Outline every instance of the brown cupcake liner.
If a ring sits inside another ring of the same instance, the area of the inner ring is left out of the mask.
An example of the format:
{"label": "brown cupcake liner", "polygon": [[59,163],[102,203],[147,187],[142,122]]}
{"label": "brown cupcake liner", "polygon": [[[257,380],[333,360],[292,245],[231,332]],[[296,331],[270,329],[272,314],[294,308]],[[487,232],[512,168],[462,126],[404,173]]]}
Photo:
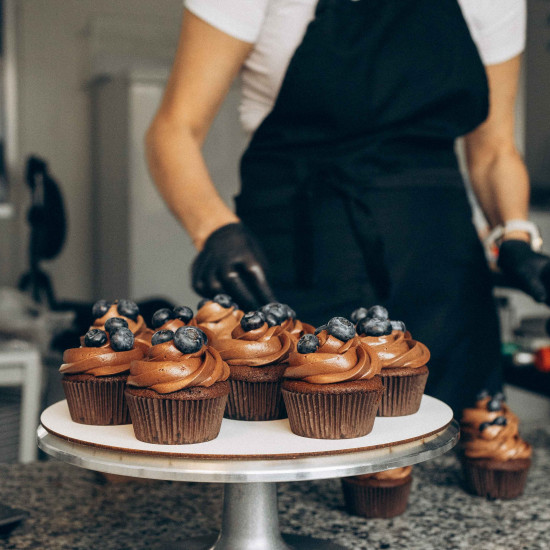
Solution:
{"label": "brown cupcake liner", "polygon": [[282,379],[275,382],[250,382],[242,380],[238,380],[229,378],[230,390],[225,413],[226,418],[235,420],[256,421],[277,420],[275,419],[286,418],[286,413],[282,399],[281,392]]}
{"label": "brown cupcake liner", "polygon": [[374,487],[362,482],[358,483],[351,478],[341,478],[345,504],[347,511],[351,514],[361,516],[368,518],[391,518],[402,514],[406,511],[413,477],[409,476],[404,479],[404,483],[390,487]]}
{"label": "brown cupcake liner", "polygon": [[381,390],[360,391],[345,393],[302,393],[294,392],[283,389],[282,392],[289,419],[290,428],[293,433],[304,437],[324,439],[344,439],[360,437],[366,435],[372,431],[373,426],[381,395]]}
{"label": "brown cupcake liner", "polygon": [[77,423],[92,425],[116,425],[129,424],[131,421],[124,393],[126,382],[126,377],[120,377],[116,379],[104,378],[97,378],[85,381],[74,381],[64,376],[62,383],[72,420]]}
{"label": "brown cupcake liner", "polygon": [[385,374],[382,370],[381,378],[384,390],[377,415],[381,417],[390,417],[410,415],[416,413],[419,409],[429,373],[394,376],[390,374]]}
{"label": "brown cupcake liner", "polygon": [[463,464],[463,471],[467,486],[470,492],[476,495],[492,499],[513,499],[523,494],[527,478],[529,467],[529,463],[515,469],[509,467],[505,469],[491,468],[478,464],[475,460],[466,460]]}
{"label": "brown cupcake liner", "polygon": [[182,400],[155,398],[150,398],[133,395],[127,391],[126,395],[135,435],[138,440],[149,443],[172,445],[197,443],[209,441],[217,437],[220,430],[227,399],[227,394],[209,399],[191,400]]}

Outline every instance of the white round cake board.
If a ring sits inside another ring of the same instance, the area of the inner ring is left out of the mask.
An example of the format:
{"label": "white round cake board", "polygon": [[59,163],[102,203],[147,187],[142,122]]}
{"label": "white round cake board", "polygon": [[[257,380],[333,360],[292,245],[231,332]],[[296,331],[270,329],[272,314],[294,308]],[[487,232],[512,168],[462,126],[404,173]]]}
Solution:
{"label": "white round cake board", "polygon": [[419,411],[413,415],[397,417],[377,417],[371,434],[358,438],[335,440],[305,438],[292,433],[287,419],[283,420],[253,422],[224,419],[218,437],[206,443],[179,445],[159,445],[142,442],[136,439],[131,425],[113,426],[93,426],[75,423],[71,419],[66,401],[61,401],[47,408],[41,415],[41,424],[49,432],[61,438],[81,444],[115,450],[153,455],[198,458],[250,458],[265,459],[323,455],[354,451],[363,451],[422,439],[443,430],[453,419],[452,409],[444,403],[424,394]]}

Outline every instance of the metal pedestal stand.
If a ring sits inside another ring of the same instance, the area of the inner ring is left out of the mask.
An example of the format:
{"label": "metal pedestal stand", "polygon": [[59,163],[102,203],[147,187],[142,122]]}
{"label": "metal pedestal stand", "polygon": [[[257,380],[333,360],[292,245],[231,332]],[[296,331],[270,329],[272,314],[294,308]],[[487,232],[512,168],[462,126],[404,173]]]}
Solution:
{"label": "metal pedestal stand", "polygon": [[[108,473],[155,479],[225,483],[222,528],[218,537],[202,537],[185,541],[183,548],[190,550],[283,550],[295,549],[336,550],[343,548],[329,541],[281,534],[279,529],[276,481],[298,481],[349,476],[380,471],[418,463],[441,455],[453,447],[458,440],[459,429],[448,406],[425,395],[420,411],[408,417],[376,419],[374,431],[363,438],[342,441],[310,440],[296,436],[289,431],[288,421],[252,422],[224,421],[218,439],[208,443],[184,446],[149,445],[135,440],[131,426],[84,426],[71,422],[65,401],[52,405],[43,413],[38,431],[38,443],[40,448],[54,457],[77,466]],[[279,452],[269,452],[276,447]]]}

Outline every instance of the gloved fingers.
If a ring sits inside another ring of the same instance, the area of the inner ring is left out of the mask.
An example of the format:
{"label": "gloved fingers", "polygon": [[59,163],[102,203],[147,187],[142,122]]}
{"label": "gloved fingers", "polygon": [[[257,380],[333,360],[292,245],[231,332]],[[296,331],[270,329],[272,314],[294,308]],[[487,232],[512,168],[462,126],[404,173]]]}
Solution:
{"label": "gloved fingers", "polygon": [[277,301],[267,280],[264,269],[258,263],[254,263],[247,266],[245,274],[249,282],[248,286],[257,298],[260,306]]}
{"label": "gloved fingers", "polygon": [[234,299],[241,309],[245,311],[256,310],[260,305],[257,300],[247,286],[240,273],[237,269],[232,269],[222,275],[222,283],[227,293]]}
{"label": "gloved fingers", "polygon": [[195,292],[201,296],[205,296],[205,286],[204,273],[206,265],[206,259],[205,254],[202,250],[195,258],[192,264],[191,269],[191,279],[192,287]]}
{"label": "gloved fingers", "polygon": [[211,298],[217,294],[223,292],[222,286],[217,274],[217,264],[211,256],[201,252],[197,257],[192,267],[192,285],[194,290],[200,295],[206,297]]}

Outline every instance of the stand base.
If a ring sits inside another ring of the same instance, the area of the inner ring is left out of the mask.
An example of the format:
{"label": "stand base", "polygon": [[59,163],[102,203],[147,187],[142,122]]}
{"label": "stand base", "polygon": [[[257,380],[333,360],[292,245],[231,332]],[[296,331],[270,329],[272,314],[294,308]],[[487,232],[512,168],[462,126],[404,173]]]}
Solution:
{"label": "stand base", "polygon": [[[347,550],[342,546],[338,545],[330,541],[303,536],[295,535],[287,535],[283,534],[282,538],[290,550]],[[185,541],[185,550],[215,550],[215,545],[220,535],[210,535],[208,536],[196,537]],[[156,550],[181,550],[183,546],[165,545],[158,547],[152,547]]]}

